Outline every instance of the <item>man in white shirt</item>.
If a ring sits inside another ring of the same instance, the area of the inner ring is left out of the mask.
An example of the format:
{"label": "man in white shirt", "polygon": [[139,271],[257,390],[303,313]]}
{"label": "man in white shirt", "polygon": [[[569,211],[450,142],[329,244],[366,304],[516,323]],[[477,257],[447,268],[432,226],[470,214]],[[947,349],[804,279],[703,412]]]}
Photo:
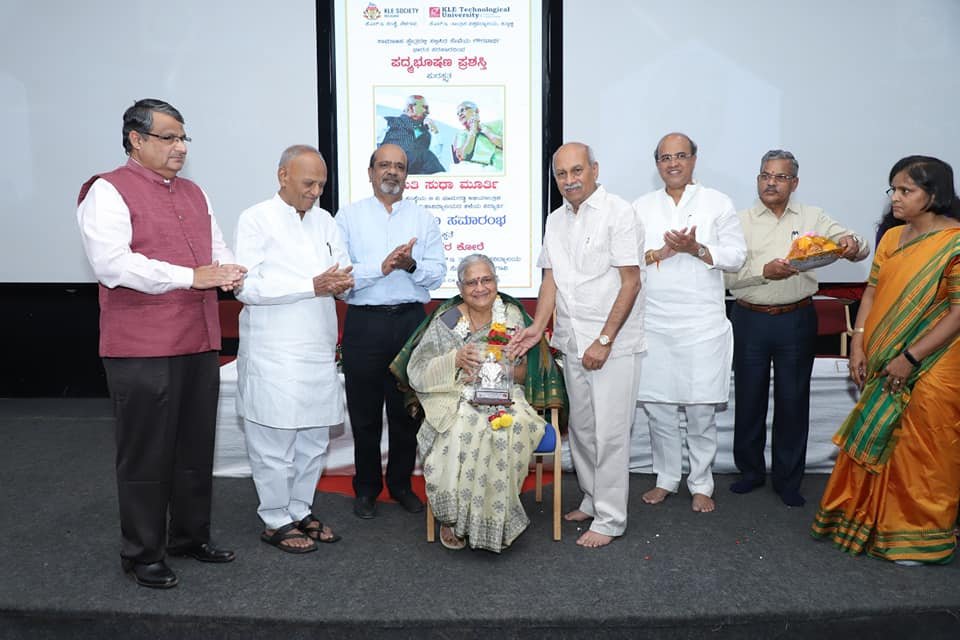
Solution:
{"label": "man in white shirt", "polygon": [[329,442],[329,426],[343,423],[344,411],[335,359],[338,330],[334,297],[347,291],[353,284],[349,256],[331,214],[315,206],[328,178],[325,162],[316,148],[298,144],[283,151],[277,172],[280,189],[275,196],[244,211],[238,221],[236,251],[248,268],[246,280],[235,296],[245,304],[240,316],[240,340],[238,352],[238,414],[244,418],[244,432],[254,481],[260,501],[258,514],[266,526],[261,539],[287,553],[303,553],[316,550],[316,542],[332,543],[340,539],[311,513],[314,495]]}
{"label": "man in white shirt", "polygon": [[538,265],[545,270],[533,324],[516,334],[507,348],[511,353],[521,355],[540,339],[555,309],[557,316],[552,345],[564,353],[564,377],[570,404],[569,435],[572,456],[583,498],[579,508],[563,516],[568,521],[584,522],[593,519],[588,531],[581,535],[576,544],[589,548],[602,547],[626,531],[629,479],[629,440],[635,412],[641,353],[644,349],[643,300],[641,289],[643,230],[628,202],[608,192],[596,182],[600,169],[591,149],[583,143],[567,143],[555,152],[552,165],[556,183],[566,202],[549,215]]}
{"label": "man in white shirt", "polygon": [[724,194],[694,182],[693,175],[697,157],[697,145],[685,134],[672,133],[662,137],[653,155],[665,187],[638,198],[633,205],[646,230],[647,302],[645,323],[648,345],[642,369],[639,397],[649,422],[656,486],[641,497],[647,504],[657,504],[679,489],[682,467],[681,413],[685,414],[690,471],[687,482],[692,498],[692,509],[697,512],[714,511],[712,465],[717,449],[715,407],[728,401],[733,342],[731,326],[725,311],[725,293],[722,271],[737,271],[745,259],[746,249],[742,230],[731,200]]}

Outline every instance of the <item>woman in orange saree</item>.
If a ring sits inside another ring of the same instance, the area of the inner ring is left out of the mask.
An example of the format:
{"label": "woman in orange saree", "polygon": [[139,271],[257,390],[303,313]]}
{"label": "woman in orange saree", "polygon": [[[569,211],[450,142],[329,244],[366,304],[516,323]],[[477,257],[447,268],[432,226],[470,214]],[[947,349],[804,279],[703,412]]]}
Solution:
{"label": "woman in orange saree", "polygon": [[890,196],[893,215],[905,223],[887,231],[879,243],[854,328],[850,360],[851,377],[863,391],[860,400],[833,439],[841,449],[812,526],[813,536],[831,539],[838,548],[854,554],[864,553],[905,564],[950,562],[957,543],[955,525],[960,497],[960,332],[960,203],[953,187],[953,172],[949,165],[935,158],[912,156],[900,160],[890,172]]}

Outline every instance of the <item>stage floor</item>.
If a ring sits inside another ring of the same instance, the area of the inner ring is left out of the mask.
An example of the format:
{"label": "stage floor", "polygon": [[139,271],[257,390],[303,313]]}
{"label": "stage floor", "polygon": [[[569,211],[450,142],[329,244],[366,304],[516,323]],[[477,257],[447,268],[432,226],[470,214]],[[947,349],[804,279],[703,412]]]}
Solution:
{"label": "stage floor", "polygon": [[[802,490],[810,501],[804,508],[786,508],[768,487],[740,497],[727,491],[735,476],[719,475],[716,513],[695,515],[684,492],[653,508],[638,498],[653,482],[652,475],[632,474],[628,532],[608,547],[591,551],[576,547],[577,525],[564,523],[562,542],[551,542],[549,512],[541,512],[530,493],[523,497],[533,524],[505,554],[450,550],[424,541],[424,516],[407,514],[394,504],[381,504],[378,518],[366,522],[352,516],[350,498],[319,493],[314,511],[345,538],[305,556],[286,555],[260,542],[254,487],[249,479],[215,478],[213,532],[216,543],[238,550],[236,563],[212,566],[174,557],[169,563],[181,578],[178,588],[160,592],[137,587],[119,569],[112,429],[108,400],[0,400],[3,446],[0,452],[0,483],[3,512],[0,534],[5,543],[0,559],[0,637],[233,638],[264,634],[286,638],[612,637],[653,638],[960,637],[960,562],[941,567],[902,568],[879,560],[845,555],[807,535],[815,504],[827,477],[809,475]],[[564,475],[564,508],[574,507],[579,496],[573,475]]]}

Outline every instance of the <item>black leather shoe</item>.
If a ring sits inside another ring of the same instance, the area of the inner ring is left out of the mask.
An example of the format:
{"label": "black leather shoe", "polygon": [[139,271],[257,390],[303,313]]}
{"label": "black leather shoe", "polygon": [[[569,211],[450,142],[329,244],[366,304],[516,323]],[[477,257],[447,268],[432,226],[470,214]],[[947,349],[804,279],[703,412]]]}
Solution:
{"label": "black leather shoe", "polygon": [[230,550],[217,549],[209,543],[188,546],[174,547],[168,547],[167,551],[168,555],[178,557],[183,556],[187,556],[202,562],[219,563],[225,563],[232,562],[236,557],[234,552]]}
{"label": "black leather shoe", "polygon": [[423,503],[419,499],[412,491],[407,491],[391,495],[397,501],[407,512],[414,513],[419,513],[423,511],[424,507]]}
{"label": "black leather shoe", "polygon": [[122,568],[126,573],[130,573],[139,585],[151,588],[163,589],[175,587],[178,583],[178,579],[171,569],[162,561],[147,564],[139,563],[126,559],[122,559]]}
{"label": "black leather shoe", "polygon": [[363,519],[371,519],[375,517],[376,513],[376,498],[369,496],[357,496],[354,501],[353,507],[353,511],[356,516]]}

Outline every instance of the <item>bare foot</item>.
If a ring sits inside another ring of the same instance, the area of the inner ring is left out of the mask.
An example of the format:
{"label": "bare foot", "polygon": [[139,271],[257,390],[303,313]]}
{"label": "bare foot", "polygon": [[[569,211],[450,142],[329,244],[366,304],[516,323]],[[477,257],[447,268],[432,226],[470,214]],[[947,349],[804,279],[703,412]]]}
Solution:
{"label": "bare foot", "polygon": [[572,511],[567,513],[563,516],[565,521],[574,522],[583,522],[593,518],[592,516],[578,509]]}
{"label": "bare foot", "polygon": [[643,502],[653,505],[654,504],[658,504],[664,501],[669,496],[671,492],[659,487],[655,487],[642,495]]}
{"label": "bare foot", "polygon": [[692,510],[695,512],[700,512],[705,513],[715,511],[715,502],[709,497],[704,494],[695,493],[697,494],[693,494],[692,503]]}
{"label": "bare foot", "polygon": [[581,535],[576,542],[577,545],[589,548],[598,548],[607,545],[614,540],[614,537],[588,530],[588,531]]}

